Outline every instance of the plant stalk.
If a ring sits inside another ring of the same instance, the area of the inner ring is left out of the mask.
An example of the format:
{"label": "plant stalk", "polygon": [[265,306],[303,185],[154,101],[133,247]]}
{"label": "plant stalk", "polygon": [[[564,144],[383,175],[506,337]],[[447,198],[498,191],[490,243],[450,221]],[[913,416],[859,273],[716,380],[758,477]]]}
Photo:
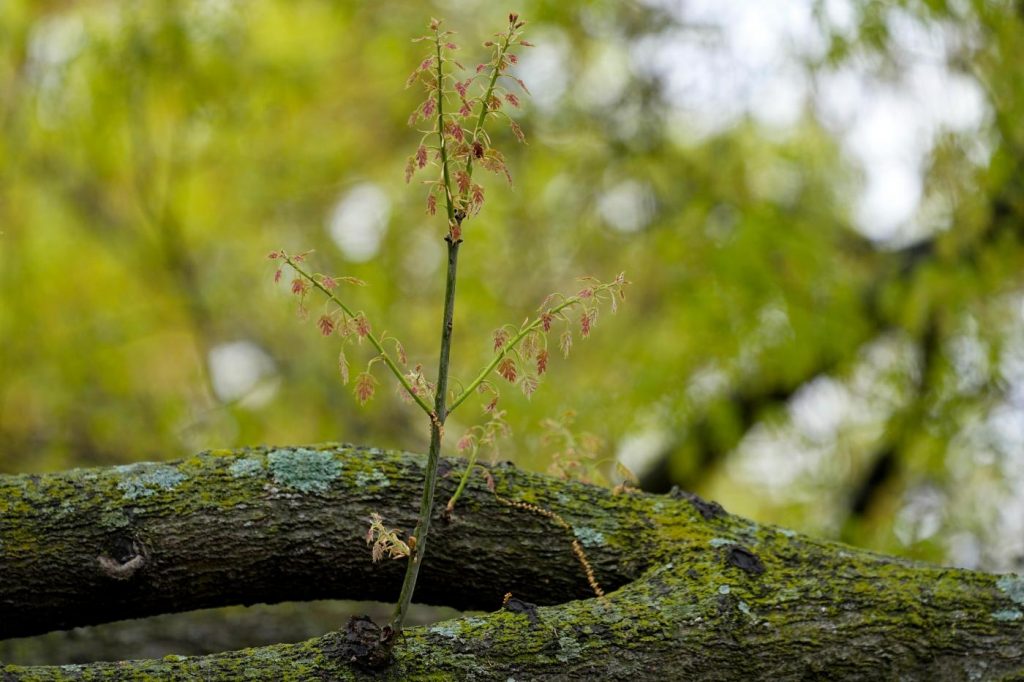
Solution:
{"label": "plant stalk", "polygon": [[[449,407],[449,412],[453,411],[465,401],[495,369],[501,360],[514,350],[517,345],[528,335],[542,326],[542,318],[538,317],[522,327],[518,333],[507,342],[503,346],[480,372],[452,401]],[[555,316],[562,311],[579,303],[582,299],[577,295],[565,299],[561,304],[550,308],[545,312]],[[593,288],[594,294],[611,288],[612,284],[603,284]]]}
{"label": "plant stalk", "polygon": [[[371,344],[379,353],[385,364],[415,403],[428,415],[432,414],[431,409],[424,399],[415,391],[401,370],[384,347],[384,340],[371,333],[366,336]],[[299,266],[293,258],[287,256],[284,261],[307,281],[325,295],[329,300],[333,302],[350,318],[356,318],[355,313],[331,291],[327,288],[310,273]]]}
{"label": "plant stalk", "polygon": [[446,402],[452,334],[458,252],[462,240],[452,239],[450,235],[445,238],[448,246],[448,259],[440,353],[434,412],[431,416],[431,436],[418,521],[414,534],[416,541],[409,558],[401,591],[391,623],[394,632],[401,631],[415,588],[420,568],[425,555],[434,502],[440,452],[443,435],[443,428],[447,415]]}

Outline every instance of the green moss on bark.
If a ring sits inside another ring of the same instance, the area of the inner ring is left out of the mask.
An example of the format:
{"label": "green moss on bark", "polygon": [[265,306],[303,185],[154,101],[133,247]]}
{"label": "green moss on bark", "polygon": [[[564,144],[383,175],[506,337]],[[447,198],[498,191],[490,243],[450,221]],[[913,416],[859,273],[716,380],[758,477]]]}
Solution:
{"label": "green moss on bark", "polygon": [[[499,504],[481,480],[471,482],[450,525],[439,524],[421,584],[425,600],[492,610],[491,614],[406,630],[394,651],[394,664],[380,674],[386,679],[629,678],[657,671],[705,679],[908,677],[936,679],[995,677],[1024,669],[1024,588],[1021,578],[925,566],[816,540],[736,517],[693,497],[624,495],[497,466],[492,472],[502,496],[544,506],[565,518],[575,529],[569,533],[540,516]],[[148,467],[81,471],[42,477],[0,477],[0,571],[16,580],[0,583],[0,624],[63,617],[74,607],[115,617],[141,615],[155,583],[172,592],[173,608],[198,595],[224,595],[224,602],[337,595],[330,590],[353,590],[347,596],[393,597],[401,565],[371,565],[365,554],[363,521],[372,508],[401,526],[411,526],[422,473],[422,459],[407,454],[331,445],[207,454],[165,466],[179,476]],[[340,656],[342,635],[332,633],[313,640],[205,657],[84,666],[2,669],[6,675],[28,680],[157,679],[358,679],[366,675]],[[148,565],[119,587],[123,601],[112,606],[111,587],[95,569],[97,547],[111,555],[137,543],[146,548]],[[606,601],[588,597],[587,584],[568,546],[574,536],[584,544],[600,580],[612,588]],[[520,600],[550,603],[516,612],[497,609],[506,590]],[[67,564],[71,579],[59,583],[64,571],[39,572],[45,562]],[[91,591],[103,596],[104,603],[86,604]],[[79,525],[69,530],[69,508]]]}

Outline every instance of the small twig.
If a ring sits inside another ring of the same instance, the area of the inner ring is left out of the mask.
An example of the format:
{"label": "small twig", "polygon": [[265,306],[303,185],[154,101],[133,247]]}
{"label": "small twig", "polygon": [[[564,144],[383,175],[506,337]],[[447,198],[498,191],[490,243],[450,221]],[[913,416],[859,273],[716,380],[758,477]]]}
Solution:
{"label": "small twig", "polygon": [[[565,299],[561,304],[546,310],[540,315],[524,326],[520,330],[512,339],[505,343],[492,359],[470,383],[452,401],[448,408],[449,414],[457,408],[466,400],[495,369],[502,360],[525,338],[531,333],[542,327],[544,323],[545,315],[554,316],[562,311],[575,305],[584,299],[577,295]],[[615,288],[622,285],[617,281],[613,281],[593,288],[593,293]]]}
{"label": "small twig", "polygon": [[494,494],[498,501],[510,507],[527,511],[540,515],[551,520],[561,527],[573,534],[572,550],[583,569],[586,575],[588,583],[595,594],[598,598],[604,600],[605,594],[598,582],[592,566],[580,542],[575,536],[575,532],[572,526],[556,512],[530,503],[505,498],[495,491]]}
{"label": "small twig", "polygon": [[[378,352],[387,367],[414,401],[428,416],[432,414],[433,410],[413,388],[401,370],[384,347],[383,341],[371,332],[366,335],[370,342]],[[355,313],[326,287],[308,272],[301,268],[291,256],[285,255],[284,260],[290,267],[324,294],[346,314],[351,318],[356,318]]]}

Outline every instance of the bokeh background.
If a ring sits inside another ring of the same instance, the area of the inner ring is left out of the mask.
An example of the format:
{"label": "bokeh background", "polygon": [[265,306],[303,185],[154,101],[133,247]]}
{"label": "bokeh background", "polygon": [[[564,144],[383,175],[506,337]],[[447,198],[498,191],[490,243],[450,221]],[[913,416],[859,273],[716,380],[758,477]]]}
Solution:
{"label": "bokeh background", "polygon": [[[569,360],[553,359],[547,381],[531,399],[503,391],[513,433],[499,456],[538,471],[551,464],[539,422],[574,409],[577,428],[602,438],[601,466],[621,460],[654,492],[676,485],[716,499],[733,512],[889,553],[984,570],[1021,570],[1024,552],[1024,3],[1008,1],[720,0],[523,0],[514,7],[531,24],[518,72],[534,93],[514,115],[529,139],[522,147],[503,129],[493,137],[508,159],[515,186],[488,176],[485,212],[468,224],[460,265],[453,373],[467,381],[488,357],[493,329],[531,314],[548,292],[577,290],[579,274],[609,279],[623,269],[633,283],[618,315],[605,315]],[[423,56],[411,39],[436,15],[458,31],[467,67],[486,57],[480,43],[503,26],[508,8],[479,0],[363,2],[224,0],[33,2],[6,0],[0,14],[0,472],[34,472],[178,457],[207,448],[333,440],[425,451],[426,429],[420,414],[387,389],[363,409],[336,376],[337,344],[297,317],[285,284],[274,286],[267,252],[311,250],[315,269],[368,281],[348,299],[403,342],[413,361],[434,368],[443,280],[443,222],[424,213],[425,188],[402,182],[405,162],[420,137],[405,122],[421,95],[402,84]],[[469,403],[449,426],[449,447],[482,413]]]}

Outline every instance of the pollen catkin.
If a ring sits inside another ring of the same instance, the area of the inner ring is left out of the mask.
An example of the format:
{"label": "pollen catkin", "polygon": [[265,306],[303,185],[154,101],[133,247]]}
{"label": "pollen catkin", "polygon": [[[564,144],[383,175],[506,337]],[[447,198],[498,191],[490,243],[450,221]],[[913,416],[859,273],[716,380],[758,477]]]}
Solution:
{"label": "pollen catkin", "polygon": [[[495,497],[503,504],[518,509],[534,513],[549,519],[570,532],[574,532],[572,526],[554,511],[529,503],[505,498],[495,492]],[[593,568],[579,540],[574,537],[572,541],[572,550],[584,571],[589,585],[597,597],[604,600],[606,595],[597,581]]]}

